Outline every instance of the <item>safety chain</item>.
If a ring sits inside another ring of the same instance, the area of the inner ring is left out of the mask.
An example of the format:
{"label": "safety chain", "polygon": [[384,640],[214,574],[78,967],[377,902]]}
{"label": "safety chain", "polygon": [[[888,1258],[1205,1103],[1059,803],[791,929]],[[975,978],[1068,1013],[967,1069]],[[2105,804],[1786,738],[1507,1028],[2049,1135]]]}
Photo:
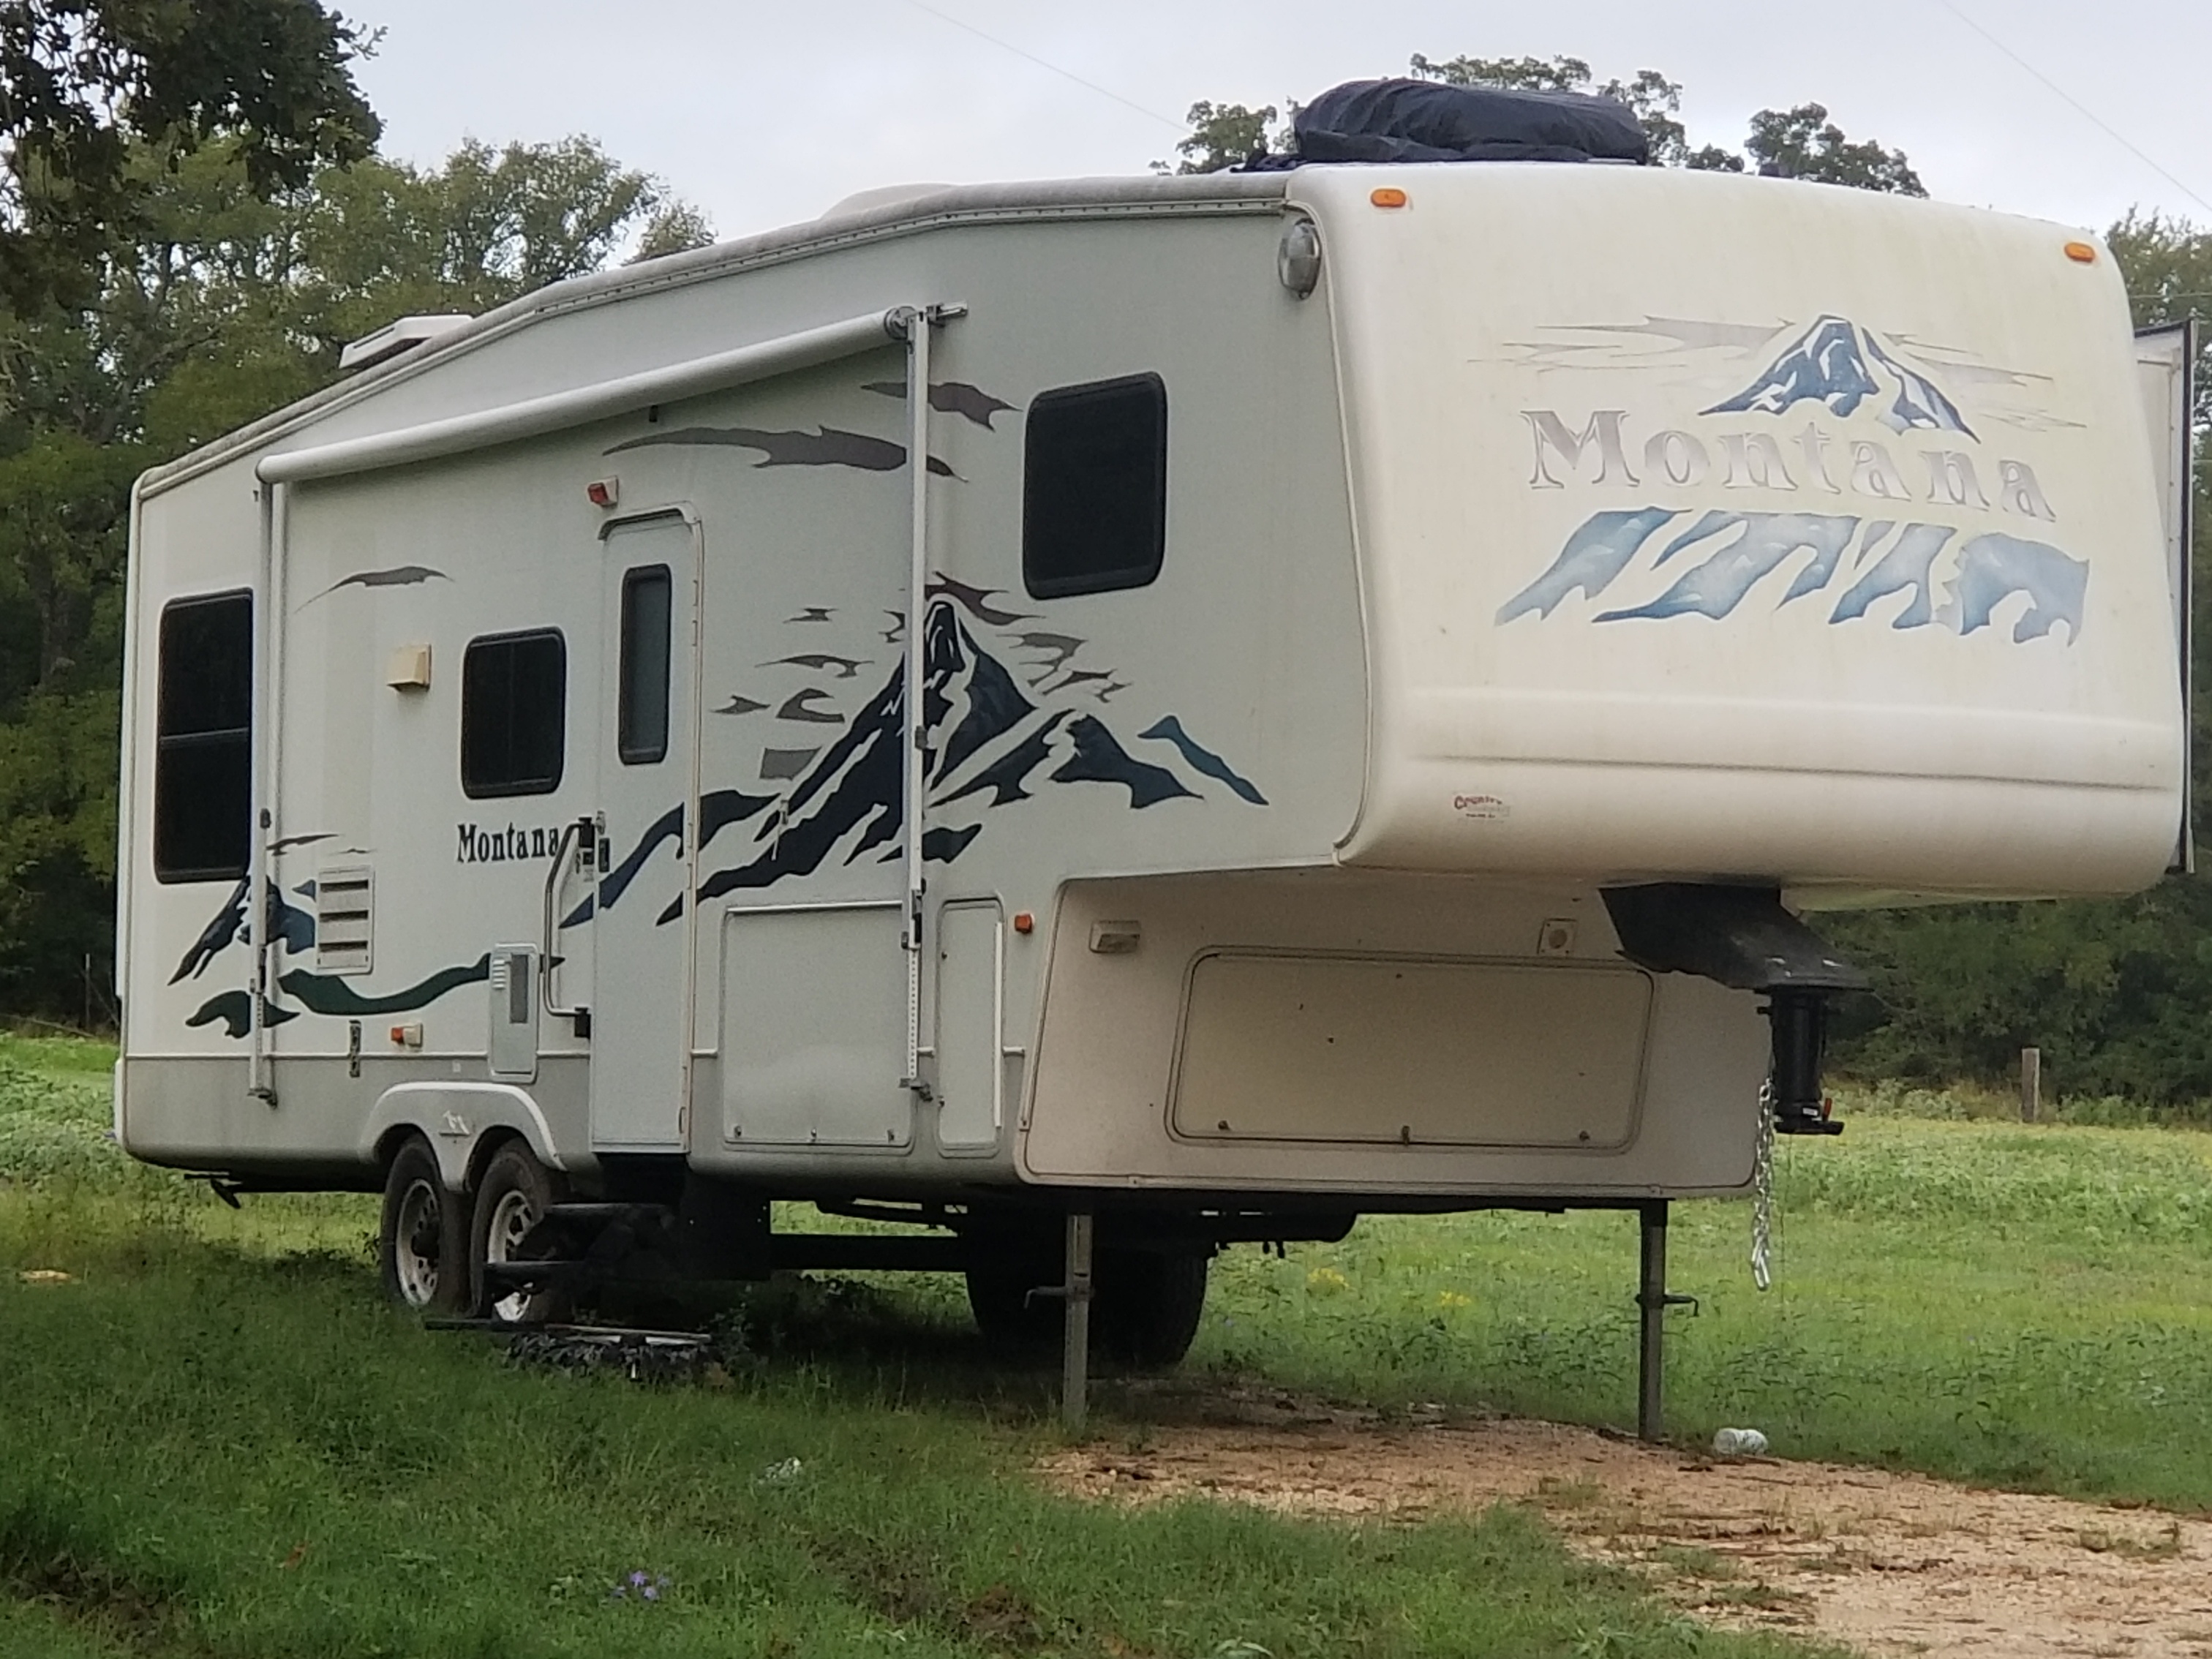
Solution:
{"label": "safety chain", "polygon": [[1750,1261],[1753,1283],[1760,1292],[1771,1288],[1770,1261],[1773,1208],[1773,1170],[1775,1136],[1772,1083],[1771,1077],[1761,1084],[1753,1176],[1753,1194]]}

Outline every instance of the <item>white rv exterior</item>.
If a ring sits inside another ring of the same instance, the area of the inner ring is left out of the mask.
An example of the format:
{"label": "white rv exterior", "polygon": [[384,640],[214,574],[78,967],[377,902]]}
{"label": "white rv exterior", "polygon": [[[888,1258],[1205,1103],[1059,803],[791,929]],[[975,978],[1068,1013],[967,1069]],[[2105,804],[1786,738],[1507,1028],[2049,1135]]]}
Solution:
{"label": "white rv exterior", "polygon": [[[134,509],[121,848],[119,1138],[136,1156],[264,1186],[380,1186],[406,1144],[428,1146],[457,1211],[503,1143],[586,1196],[651,1168],[752,1194],[982,1206],[1021,1198],[1290,1211],[1725,1194],[1749,1182],[1770,1037],[1753,993],[1624,959],[1602,890],[1665,882],[1773,888],[1800,909],[1896,899],[2127,892],[2157,878],[2183,837],[2186,763],[2174,473],[2161,446],[2183,354],[2138,350],[2110,253],[2057,226],[1816,185],[1608,166],[1461,165],[950,190],[553,288],[422,344],[140,481]],[[190,706],[200,663],[251,637],[251,720]],[[193,800],[249,805],[250,836],[192,822]],[[1165,465],[1146,568],[1146,442]]]}

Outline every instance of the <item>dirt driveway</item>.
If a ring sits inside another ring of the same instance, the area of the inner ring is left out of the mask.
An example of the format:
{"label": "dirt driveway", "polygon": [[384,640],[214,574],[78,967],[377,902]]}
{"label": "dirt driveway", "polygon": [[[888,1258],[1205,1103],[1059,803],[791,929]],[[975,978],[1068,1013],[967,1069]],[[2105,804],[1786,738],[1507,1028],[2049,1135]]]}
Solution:
{"label": "dirt driveway", "polygon": [[1699,1458],[1565,1426],[1523,1421],[1445,1421],[1440,1411],[1391,1426],[1370,1413],[1263,1395],[1226,1402],[1217,1396],[1202,1422],[1143,1429],[1048,1456],[1039,1474],[1059,1488],[1109,1501],[1150,1502],[1194,1493],[1297,1514],[1411,1517],[1510,1501],[1535,1504],[1579,1552],[1642,1571],[1676,1605],[1717,1623],[1810,1630],[1873,1655],[1957,1654],[1997,1659],[2125,1656],[2127,1659],[2212,1659],[2212,1522],[2050,1498],[1975,1491],[1921,1477],[1808,1462]]}

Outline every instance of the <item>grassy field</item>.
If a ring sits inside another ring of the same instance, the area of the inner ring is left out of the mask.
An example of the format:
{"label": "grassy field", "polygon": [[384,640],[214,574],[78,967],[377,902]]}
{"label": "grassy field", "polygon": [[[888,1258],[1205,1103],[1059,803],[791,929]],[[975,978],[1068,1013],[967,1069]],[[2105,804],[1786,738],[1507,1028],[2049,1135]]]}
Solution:
{"label": "grassy field", "polygon": [[[76,1656],[1057,1654],[1236,1659],[1334,1655],[1752,1655],[1808,1650],[1688,1625],[1615,1575],[1571,1560],[1539,1522],[1516,1511],[1413,1527],[1296,1522],[1200,1504],[1136,1513],[1095,1510],[1038,1491],[1024,1466],[1050,1436],[1051,1378],[988,1365],[949,1281],[917,1279],[757,1297],[724,1369],[706,1384],[655,1388],[515,1368],[477,1339],[422,1332],[379,1306],[367,1243],[374,1205],[360,1199],[251,1200],[236,1213],[178,1180],[130,1164],[106,1140],[106,1056],[89,1045],[0,1041],[0,1653]],[[1685,1438],[1728,1422],[1762,1427],[1783,1455],[1831,1456],[2197,1510],[2212,1505],[2212,1137],[2142,1129],[2009,1127],[1905,1115],[1948,1106],[1887,1097],[1839,1142],[1784,1147],[1778,1287],[1762,1297],[1748,1283],[1745,1206],[1678,1206],[1673,1285],[1701,1299],[1671,1324],[1670,1418]],[[1428,1401],[1622,1425],[1632,1413],[1634,1224],[1626,1216],[1370,1220],[1340,1246],[1223,1257],[1188,1386],[1243,1381],[1400,1407]],[[1139,1437],[1158,1395],[1107,1392],[1101,1433]]]}

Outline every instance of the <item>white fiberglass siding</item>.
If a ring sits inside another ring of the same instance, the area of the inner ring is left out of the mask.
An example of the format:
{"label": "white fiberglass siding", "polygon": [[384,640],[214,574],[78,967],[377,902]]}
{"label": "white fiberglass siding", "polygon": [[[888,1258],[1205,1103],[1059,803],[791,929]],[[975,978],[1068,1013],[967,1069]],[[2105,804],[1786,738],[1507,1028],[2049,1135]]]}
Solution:
{"label": "white fiberglass siding", "polygon": [[1792,886],[1969,893],[2124,891],[2155,878],[2176,838],[2185,751],[2172,608],[2122,285],[2109,253],[2053,225],[1815,185],[1608,167],[1488,166],[1391,170],[1407,206],[1375,206],[1376,169],[1306,169],[1291,193],[1322,224],[1346,395],[1352,487],[1370,635],[1374,707],[1368,795],[1345,861],[1402,867],[1769,878]]}

